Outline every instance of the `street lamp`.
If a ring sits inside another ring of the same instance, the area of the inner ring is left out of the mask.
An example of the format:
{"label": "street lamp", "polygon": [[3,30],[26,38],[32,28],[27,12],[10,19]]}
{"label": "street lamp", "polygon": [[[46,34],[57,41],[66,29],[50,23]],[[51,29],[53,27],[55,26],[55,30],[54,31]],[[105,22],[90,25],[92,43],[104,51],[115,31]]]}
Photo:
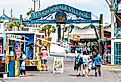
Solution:
{"label": "street lamp", "polygon": [[39,0],[32,0],[34,3],[34,12],[36,9],[36,2]]}

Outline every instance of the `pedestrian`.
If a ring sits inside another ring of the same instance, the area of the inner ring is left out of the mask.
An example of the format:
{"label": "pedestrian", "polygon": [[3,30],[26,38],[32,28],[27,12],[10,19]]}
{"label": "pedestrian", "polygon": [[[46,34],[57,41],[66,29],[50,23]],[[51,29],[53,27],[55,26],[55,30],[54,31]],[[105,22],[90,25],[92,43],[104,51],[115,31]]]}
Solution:
{"label": "pedestrian", "polygon": [[89,56],[88,61],[88,76],[89,76],[92,69],[92,64],[93,64],[92,60],[92,56]]}
{"label": "pedestrian", "polygon": [[41,53],[40,52],[40,57],[42,65],[42,71],[48,71],[47,67],[48,68],[47,62],[48,54],[48,53],[45,47],[43,47]]}
{"label": "pedestrian", "polygon": [[88,55],[84,55],[83,53],[83,75],[81,76],[85,77],[88,77]]}
{"label": "pedestrian", "polygon": [[81,51],[77,51],[75,58],[75,61],[74,70],[77,70],[78,74],[77,76],[81,76],[81,74],[80,74],[83,64],[83,60],[82,53],[79,52]]}
{"label": "pedestrian", "polygon": [[25,69],[26,63],[26,56],[24,51],[21,51],[21,55],[19,59],[20,59],[20,76],[25,76],[26,74],[26,67]]}
{"label": "pedestrian", "polygon": [[101,69],[102,59],[100,55],[100,54],[97,53],[94,58],[95,70],[95,77],[97,77],[97,70],[100,77],[101,75]]}

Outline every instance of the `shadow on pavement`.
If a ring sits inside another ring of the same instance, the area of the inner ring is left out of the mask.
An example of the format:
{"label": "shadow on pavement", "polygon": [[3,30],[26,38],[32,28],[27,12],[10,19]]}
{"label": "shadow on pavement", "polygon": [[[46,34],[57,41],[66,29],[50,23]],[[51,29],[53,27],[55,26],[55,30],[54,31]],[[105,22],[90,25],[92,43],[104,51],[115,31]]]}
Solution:
{"label": "shadow on pavement", "polygon": [[36,76],[32,74],[30,75],[25,75],[28,76]]}
{"label": "shadow on pavement", "polygon": [[76,76],[77,78],[77,74],[69,74],[69,76]]}
{"label": "shadow on pavement", "polygon": [[[80,77],[85,77],[81,75],[79,76],[76,74],[71,74],[68,76]],[[95,77],[95,75],[90,75],[87,77]]]}

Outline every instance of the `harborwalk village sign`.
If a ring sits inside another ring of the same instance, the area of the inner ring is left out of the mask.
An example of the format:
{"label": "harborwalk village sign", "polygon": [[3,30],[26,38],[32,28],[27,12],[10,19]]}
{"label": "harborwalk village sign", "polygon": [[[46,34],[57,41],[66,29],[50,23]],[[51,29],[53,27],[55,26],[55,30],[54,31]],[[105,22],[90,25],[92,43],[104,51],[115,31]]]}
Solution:
{"label": "harborwalk village sign", "polygon": [[44,17],[48,15],[62,10],[63,11],[67,12],[68,13],[73,13],[71,14],[78,16],[76,17],[80,17],[86,19],[91,19],[91,12],[83,11],[72,7],[64,4],[56,4],[58,5],[54,5],[48,8],[41,11],[38,11],[31,14],[31,18],[32,20],[39,19],[42,17]]}
{"label": "harborwalk village sign", "polygon": [[[56,4],[58,5],[54,5],[47,8],[43,10],[31,13],[31,17],[30,20],[27,20],[23,21],[25,25],[26,24],[52,24],[57,23],[57,20],[58,19],[63,19],[63,18],[66,20],[62,21],[66,23],[64,24],[68,24],[75,23],[73,24],[88,23],[99,23],[100,20],[92,20],[91,17],[91,12],[83,11],[67,5],[63,4]],[[78,18],[80,19],[68,19],[66,15],[68,13],[70,13],[74,15]],[[49,16],[50,14],[54,14],[52,13],[56,13],[55,16],[55,19],[47,19],[43,20],[43,18]],[[56,16],[57,18],[56,20]],[[64,18],[65,17],[67,18]],[[84,19],[81,19],[82,18]]]}

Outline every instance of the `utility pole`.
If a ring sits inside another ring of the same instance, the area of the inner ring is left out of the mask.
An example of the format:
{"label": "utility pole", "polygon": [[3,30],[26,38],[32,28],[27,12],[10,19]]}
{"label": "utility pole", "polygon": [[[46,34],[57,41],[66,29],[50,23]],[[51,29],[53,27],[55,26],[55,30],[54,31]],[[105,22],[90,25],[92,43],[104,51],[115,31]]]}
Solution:
{"label": "utility pole", "polygon": [[36,2],[39,0],[32,0],[34,3],[34,11],[36,11]]}
{"label": "utility pole", "polygon": [[115,0],[111,0],[111,4],[110,8],[111,14],[111,30],[112,28],[111,33],[111,65],[114,65],[114,39],[115,41],[114,36],[114,24],[115,20],[114,22],[115,13],[115,9],[114,11],[115,7],[114,4],[115,6],[114,1]]}
{"label": "utility pole", "polygon": [[3,15],[5,15],[5,9],[3,9]]}
{"label": "utility pole", "polygon": [[11,12],[11,21],[13,21],[13,11],[12,8],[10,14]]}
{"label": "utility pole", "polygon": [[39,1],[39,10],[41,5],[40,0]]}
{"label": "utility pole", "polygon": [[11,18],[13,18],[13,10],[11,8]]}

